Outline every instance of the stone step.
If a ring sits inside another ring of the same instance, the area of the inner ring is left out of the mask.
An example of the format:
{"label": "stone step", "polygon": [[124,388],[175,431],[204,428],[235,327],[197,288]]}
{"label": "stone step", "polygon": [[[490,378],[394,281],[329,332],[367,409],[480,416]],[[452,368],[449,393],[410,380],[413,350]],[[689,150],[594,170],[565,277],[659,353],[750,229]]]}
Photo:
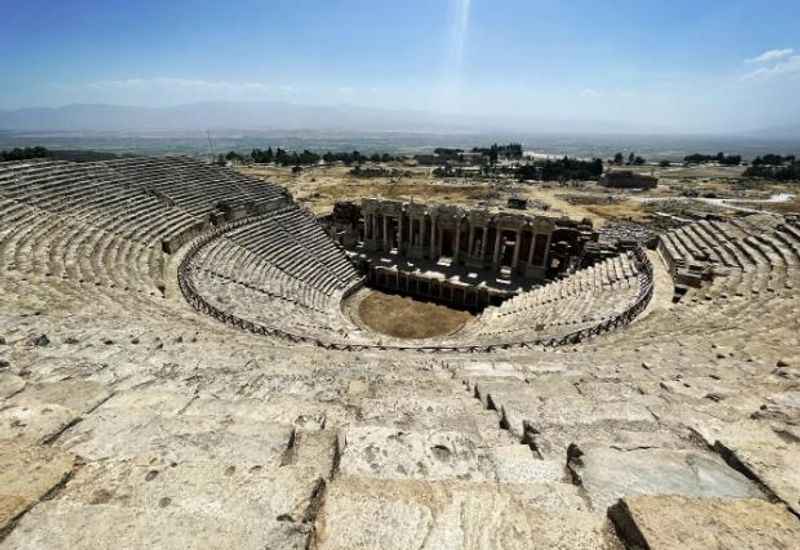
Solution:
{"label": "stone step", "polygon": [[304,550],[307,546],[309,528],[288,519],[289,516],[262,516],[255,522],[240,521],[234,516],[224,514],[215,506],[200,513],[195,509],[183,509],[166,500],[171,497],[162,497],[158,500],[163,506],[141,508],[115,504],[87,503],[61,499],[41,503],[25,515],[1,545],[4,550],[58,550],[68,548],[78,550],[115,550],[147,548],[157,548],[167,550],[213,550],[222,546],[246,550],[262,550],[266,548],[278,548],[290,550]]}
{"label": "stone step", "polygon": [[342,476],[329,485],[316,521],[311,549],[324,550],[362,548],[439,550],[561,548],[575,550],[622,549],[605,515],[587,512],[582,500],[569,485],[559,484],[567,491],[561,494],[548,484],[500,484],[487,482],[384,480]]}
{"label": "stone step", "polygon": [[339,471],[340,475],[394,479],[439,480],[454,479],[480,481],[523,482],[562,482],[566,476],[564,462],[538,460],[528,447],[520,444],[498,447],[486,447],[481,437],[475,433],[440,430],[418,431],[402,431],[391,427],[373,426],[359,426],[341,430],[339,437]]}
{"label": "stone step", "polygon": [[657,550],[674,550],[715,548],[746,549],[786,549],[797,548],[800,540],[800,521],[782,506],[760,500],[744,499],[694,498],[682,496],[638,496],[621,499],[609,512],[617,532],[628,548],[637,548]]}
{"label": "stone step", "polygon": [[595,511],[604,511],[617,502],[620,498],[642,495],[679,495],[691,497],[766,498],[756,484],[729,466],[716,455],[705,451],[649,448],[628,450],[622,450],[606,447],[593,447],[581,448],[571,447],[569,466],[574,478],[582,485]]}

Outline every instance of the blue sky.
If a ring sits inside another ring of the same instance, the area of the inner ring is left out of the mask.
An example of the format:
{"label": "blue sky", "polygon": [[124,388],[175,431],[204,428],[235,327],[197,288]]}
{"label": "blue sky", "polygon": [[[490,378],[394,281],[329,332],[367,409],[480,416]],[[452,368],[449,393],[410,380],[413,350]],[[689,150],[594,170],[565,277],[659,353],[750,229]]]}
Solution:
{"label": "blue sky", "polygon": [[161,106],[207,100],[257,101],[277,100],[314,104],[348,104],[383,108],[557,119],[614,120],[672,130],[727,131],[800,122],[800,4],[795,0],[686,1],[491,0],[407,0],[403,2],[339,0],[173,2],[98,0],[0,2],[0,52],[0,109],[85,103]]}

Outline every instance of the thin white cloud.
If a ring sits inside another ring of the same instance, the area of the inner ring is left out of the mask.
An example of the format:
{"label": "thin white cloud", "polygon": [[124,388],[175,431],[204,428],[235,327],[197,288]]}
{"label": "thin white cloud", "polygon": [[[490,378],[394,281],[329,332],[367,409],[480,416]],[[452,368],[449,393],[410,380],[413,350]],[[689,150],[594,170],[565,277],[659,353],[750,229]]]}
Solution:
{"label": "thin white cloud", "polygon": [[766,51],[756,57],[745,60],[745,63],[752,64],[768,63],[782,60],[790,56],[794,53],[794,49],[790,48],[785,49],[775,49]]}
{"label": "thin white cloud", "polygon": [[744,75],[742,79],[746,81],[753,80],[762,80],[795,75],[800,75],[800,55],[794,55],[770,67],[762,67]]}
{"label": "thin white cloud", "polygon": [[585,88],[579,93],[583,97],[587,97],[591,98],[598,97],[602,94],[600,92],[592,88]]}
{"label": "thin white cloud", "polygon": [[216,95],[216,94],[235,95],[273,92],[277,89],[285,89],[285,87],[279,88],[264,83],[256,82],[214,81],[165,77],[157,78],[136,78],[93,82],[88,84],[89,88],[95,90],[133,90],[138,91],[147,90],[160,91],[164,90]]}

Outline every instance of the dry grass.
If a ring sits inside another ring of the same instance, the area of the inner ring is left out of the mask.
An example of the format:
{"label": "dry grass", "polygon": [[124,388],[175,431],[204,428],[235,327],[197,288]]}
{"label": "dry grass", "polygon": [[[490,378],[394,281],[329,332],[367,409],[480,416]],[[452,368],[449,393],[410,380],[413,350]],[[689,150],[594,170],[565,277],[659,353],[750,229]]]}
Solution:
{"label": "dry grass", "polygon": [[242,167],[240,171],[284,186],[298,201],[308,203],[317,214],[330,212],[336,202],[348,200],[357,201],[363,198],[380,196],[389,199],[413,199],[418,202],[442,202],[474,205],[497,196],[491,186],[481,183],[465,185],[461,182],[451,181],[446,182],[430,177],[428,169],[393,166],[409,172],[409,175],[398,177],[356,178],[349,174],[350,169],[345,167],[329,167],[308,169],[298,175],[292,175],[290,171],[284,168],[264,167]]}
{"label": "dry grass", "polygon": [[470,313],[451,309],[444,306],[419,301],[408,298],[373,291],[359,304],[359,316],[366,325],[376,331],[390,336],[407,339],[422,339],[451,334],[460,329],[474,317]]}
{"label": "dry grass", "polygon": [[795,197],[794,199],[787,202],[779,203],[756,203],[738,202],[734,203],[736,206],[751,207],[753,208],[783,215],[800,215],[800,197]]}
{"label": "dry grass", "polygon": [[603,224],[607,221],[622,221],[645,222],[650,219],[650,214],[642,208],[642,203],[630,200],[626,200],[621,202],[612,204],[587,205],[586,209],[597,217],[603,220]]}

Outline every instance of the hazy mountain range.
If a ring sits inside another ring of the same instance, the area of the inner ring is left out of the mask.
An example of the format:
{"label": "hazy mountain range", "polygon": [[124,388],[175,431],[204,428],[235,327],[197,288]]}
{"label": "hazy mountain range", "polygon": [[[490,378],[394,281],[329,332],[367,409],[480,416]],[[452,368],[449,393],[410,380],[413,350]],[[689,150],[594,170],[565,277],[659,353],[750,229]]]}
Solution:
{"label": "hazy mountain range", "polygon": [[568,118],[496,117],[477,115],[450,115],[411,110],[384,110],[345,105],[339,106],[316,106],[277,102],[242,103],[224,102],[206,102],[162,108],[137,107],[95,104],[78,104],[55,108],[32,108],[0,112],[0,129],[30,131],[81,131],[203,130],[210,129],[270,130],[332,130],[386,132],[496,132],[621,133],[670,133],[664,129],[613,121],[593,120],[572,120]]}

